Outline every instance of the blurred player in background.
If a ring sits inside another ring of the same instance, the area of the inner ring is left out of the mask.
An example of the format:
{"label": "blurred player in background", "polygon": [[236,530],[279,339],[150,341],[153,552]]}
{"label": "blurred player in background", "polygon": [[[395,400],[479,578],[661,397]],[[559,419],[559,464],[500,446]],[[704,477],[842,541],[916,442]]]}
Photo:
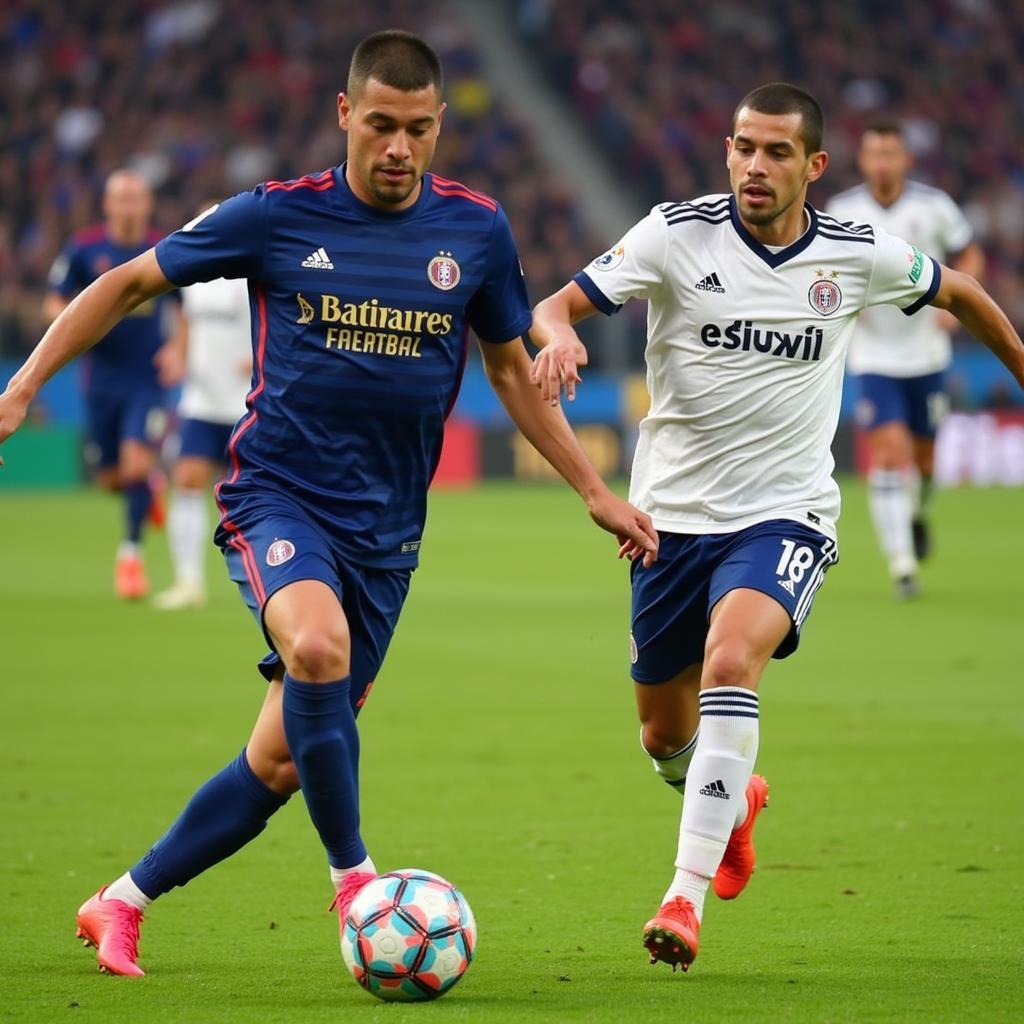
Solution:
{"label": "blurred player in background", "polygon": [[[115,591],[123,600],[145,597],[148,587],[141,551],[142,530],[147,517],[160,526],[163,516],[159,493],[154,491],[156,452],[167,423],[165,386],[174,382],[166,366],[168,351],[164,341],[168,317],[175,315],[175,304],[155,296],[136,306],[124,321],[113,325],[91,352],[86,367],[85,399],[88,441],[87,456],[102,487],[122,493],[125,507],[125,536],[118,549],[115,564]],[[56,261],[50,273],[50,291],[44,301],[44,315],[54,320],[81,291],[110,269],[124,264],[151,248],[161,235],[149,226],[153,202],[149,184],[138,174],[124,169],[113,172],[106,181],[103,197],[104,223],[77,233]]]}
{"label": "blurred player in background", "polygon": [[532,374],[546,401],[557,401],[562,388],[572,398],[587,353],[570,325],[595,312],[616,313],[631,297],[649,298],[647,360],[651,406],[635,453],[630,496],[660,530],[659,558],[653,565],[632,564],[631,661],[644,745],[661,777],[684,793],[675,875],[659,910],[642,932],[651,959],[688,967],[698,953],[698,933],[709,883],[721,899],[736,898],[756,865],[751,829],[767,798],[767,782],[752,772],[759,744],[759,681],[769,659],[791,655],[826,571],[837,559],[835,524],[840,510],[830,445],[838,420],[846,349],[861,308],[887,302],[912,315],[928,303],[950,310],[1000,357],[1024,386],[1024,347],[1007,319],[972,277],[944,268],[902,239],[866,225],[845,225],[806,204],[807,189],[827,168],[820,106],[806,91],[781,82],[755,89],[739,103],[726,149],[732,194],[658,205],[613,248],[536,308],[532,336],[542,347]]}
{"label": "blurred player in background", "polygon": [[261,625],[272,651],[259,666],[271,686],[243,753],[202,786],[170,829],[131,870],[100,891],[78,911],[79,935],[98,946],[100,967],[117,974],[139,975],[137,941],[142,912],[148,903],[230,855],[261,833],[268,819],[300,788],[326,851],[341,925],[353,897],[376,872],[359,832],[357,716],[384,659],[418,559],[426,511],[427,488],[440,456],[444,424],[461,382],[469,328],[476,331],[490,382],[521,431],[584,498],[590,517],[619,538],[620,554],[652,562],[658,542],[649,518],[609,491],[585,457],[560,410],[543,401],[530,379],[530,359],[520,337],[532,321],[521,269],[506,217],[494,199],[427,172],[443,118],[441,67],[432,48],[407,32],[382,32],[364,39],[353,56],[346,92],[338,96],[339,125],[348,135],[347,163],[291,182],[270,182],[232,198],[163,240],[156,248],[104,276],[50,330],[0,398],[0,442],[18,428],[39,387],[59,366],[85,349],[139,302],[177,287],[223,276],[248,278],[253,307],[254,388],[230,442],[228,475],[215,492],[222,511],[217,540],[245,600]]}
{"label": "blurred player in background", "polygon": [[[205,556],[209,538],[209,489],[215,473],[223,466],[232,428],[245,412],[245,398],[252,372],[251,335],[248,288],[244,280],[221,279],[193,284],[181,290],[182,314],[177,341],[177,359],[184,365],[184,385],[179,405],[179,448],[173,471],[173,493],[168,516],[168,536],[175,576],[172,586],[154,597],[154,605],[163,611],[202,606],[206,601]],[[213,205],[212,201],[203,205],[203,212]]]}
{"label": "blurred player in background", "polygon": [[[869,503],[874,526],[899,598],[911,598],[918,593],[918,561],[927,557],[931,545],[927,513],[932,486],[935,440],[940,421],[949,406],[943,377],[951,359],[950,333],[958,322],[946,310],[928,310],[908,321],[894,308],[878,307],[862,312],[851,344],[848,365],[858,386],[857,420],[866,433],[869,458]],[[951,198],[941,190],[907,179],[913,161],[898,121],[878,121],[862,134],[857,163],[865,182],[832,198],[825,209],[839,220],[869,223],[907,240],[926,254],[980,279],[985,261],[966,218]]]}

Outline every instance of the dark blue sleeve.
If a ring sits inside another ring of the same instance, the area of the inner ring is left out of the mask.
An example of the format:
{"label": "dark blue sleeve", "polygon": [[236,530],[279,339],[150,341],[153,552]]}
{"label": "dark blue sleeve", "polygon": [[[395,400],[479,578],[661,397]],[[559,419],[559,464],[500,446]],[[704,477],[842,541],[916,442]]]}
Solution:
{"label": "dark blue sleeve", "polygon": [[48,278],[48,284],[51,289],[67,299],[73,298],[76,294],[92,282],[86,274],[80,248],[72,241],[63,250],[52,265]]}
{"label": "dark blue sleeve", "polygon": [[519,338],[529,327],[533,319],[520,262],[507,217],[499,205],[496,213],[491,235],[483,281],[468,303],[467,316],[470,324],[480,339],[489,342],[506,342]]}
{"label": "dark blue sleeve", "polygon": [[163,272],[172,283],[181,286],[213,280],[221,277],[259,279],[262,275],[268,217],[268,198],[261,185],[254,191],[236,195],[212,208],[157,243],[155,249],[157,259]]}

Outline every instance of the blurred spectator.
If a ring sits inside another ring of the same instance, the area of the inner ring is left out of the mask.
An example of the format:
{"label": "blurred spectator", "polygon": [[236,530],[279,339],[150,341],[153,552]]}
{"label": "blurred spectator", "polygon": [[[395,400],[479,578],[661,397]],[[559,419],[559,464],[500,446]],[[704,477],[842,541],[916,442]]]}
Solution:
{"label": "blurred spectator", "polygon": [[1020,329],[1024,324],[1024,136],[1019,127],[1024,95],[1024,2],[1020,0],[935,0],[927,5],[909,0],[867,0],[843,4],[806,4],[790,0],[768,0],[756,5],[727,0],[696,8],[669,0],[509,0],[521,32],[556,88],[574,104],[619,173],[643,195],[645,205],[726,190],[724,143],[735,102],[754,86],[775,79],[788,79],[810,88],[825,108],[830,168],[811,196],[817,206],[858,180],[853,155],[861,130],[880,112],[899,114],[917,161],[913,176],[949,192],[968,213],[989,261],[985,284]]}
{"label": "blurred spectator", "polygon": [[39,309],[47,271],[67,236],[99,218],[98,202],[103,180],[112,169],[126,165],[142,173],[157,191],[156,223],[170,231],[188,220],[200,199],[246,189],[267,178],[290,178],[338,163],[344,158],[344,138],[335,125],[333,97],[345,84],[348,57],[361,37],[380,28],[399,26],[421,33],[436,46],[445,65],[448,108],[435,170],[494,196],[506,206],[517,237],[532,294],[538,298],[562,284],[603,245],[585,236],[569,188],[548,176],[526,126],[509,115],[488,88],[472,45],[442,3],[390,0],[342,8],[333,0],[310,0],[298,6],[277,0],[253,6],[241,0],[182,0],[144,4],[91,0],[55,6],[42,0],[21,0],[0,6],[0,354],[20,359],[44,331]]}

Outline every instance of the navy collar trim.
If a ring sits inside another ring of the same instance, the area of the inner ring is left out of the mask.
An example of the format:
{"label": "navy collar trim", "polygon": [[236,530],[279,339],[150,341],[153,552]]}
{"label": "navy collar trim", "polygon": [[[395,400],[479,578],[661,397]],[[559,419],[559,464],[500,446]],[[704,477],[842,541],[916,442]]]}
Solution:
{"label": "navy collar trim", "polygon": [[772,252],[752,235],[739,218],[735,196],[730,196],[729,203],[730,218],[733,226],[738,235],[751,251],[770,267],[775,269],[801,253],[809,246],[816,236],[818,228],[818,221],[816,213],[812,206],[805,202],[804,207],[809,219],[809,225],[804,234],[789,246],[776,253]]}

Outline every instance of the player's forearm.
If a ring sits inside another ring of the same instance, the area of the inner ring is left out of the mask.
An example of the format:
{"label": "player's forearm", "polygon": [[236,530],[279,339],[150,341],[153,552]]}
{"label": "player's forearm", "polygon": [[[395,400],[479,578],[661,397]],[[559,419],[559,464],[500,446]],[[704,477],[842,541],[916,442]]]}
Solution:
{"label": "player's forearm", "polygon": [[557,292],[540,301],[533,311],[533,321],[530,331],[531,340],[539,347],[543,347],[567,332],[575,338],[575,333],[571,329],[573,325],[591,315],[596,311],[579,287],[573,281]]}
{"label": "player's forearm", "polygon": [[963,275],[946,307],[973,335],[981,341],[1000,359],[1013,375],[1020,386],[1024,389],[1024,345],[1006,315],[977,282]]}
{"label": "player's forearm", "polygon": [[608,489],[584,452],[559,406],[553,406],[543,401],[537,388],[531,383],[525,369],[515,374],[489,375],[494,389],[519,431],[588,504]]}
{"label": "player's forearm", "polygon": [[130,263],[109,271],[80,293],[56,318],[26,361],[9,382],[7,391],[31,402],[42,386],[62,367],[96,343],[125,315],[156,292],[145,287],[143,283],[132,271]]}

